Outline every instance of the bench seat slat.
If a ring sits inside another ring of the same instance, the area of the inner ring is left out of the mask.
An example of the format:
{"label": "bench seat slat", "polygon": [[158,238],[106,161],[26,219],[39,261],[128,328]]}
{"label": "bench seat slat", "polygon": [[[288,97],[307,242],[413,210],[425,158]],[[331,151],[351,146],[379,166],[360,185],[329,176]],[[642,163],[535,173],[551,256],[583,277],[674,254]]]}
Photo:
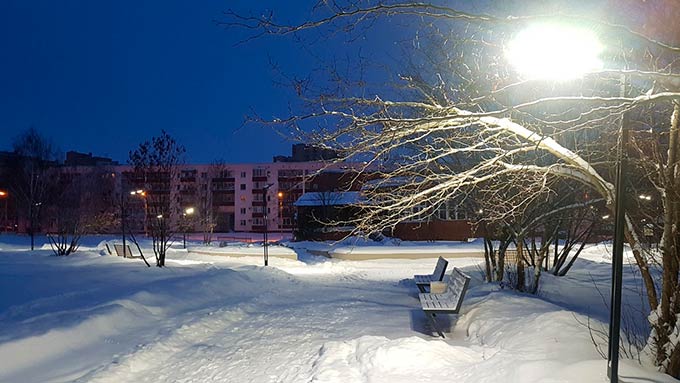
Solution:
{"label": "bench seat slat", "polygon": [[419,298],[423,310],[427,312],[450,313],[458,313],[463,299],[469,283],[469,277],[456,268],[455,267],[448,279],[447,292],[439,294],[423,293],[419,294]]}
{"label": "bench seat slat", "polygon": [[426,285],[433,281],[441,281],[445,275],[446,269],[448,265],[448,261],[440,256],[435,267],[433,274],[429,275],[414,275],[414,278],[416,285]]}

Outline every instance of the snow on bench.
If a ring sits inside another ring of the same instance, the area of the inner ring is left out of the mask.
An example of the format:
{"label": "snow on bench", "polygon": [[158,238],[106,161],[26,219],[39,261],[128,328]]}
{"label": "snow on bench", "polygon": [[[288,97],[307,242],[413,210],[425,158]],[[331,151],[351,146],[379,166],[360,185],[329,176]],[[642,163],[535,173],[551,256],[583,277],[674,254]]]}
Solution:
{"label": "snow on bench", "polygon": [[122,256],[126,258],[139,258],[136,256],[134,256],[129,245],[124,246],[126,247],[125,251],[124,253],[124,248],[122,244],[114,244],[114,248],[117,255],[118,256]]}
{"label": "snow on bench", "polygon": [[465,274],[457,268],[454,268],[449,276],[446,291],[440,294],[420,293],[419,297],[421,304],[423,310],[430,320],[434,328],[439,335],[444,339],[444,335],[437,325],[435,318],[436,314],[440,313],[449,314],[458,314],[464,297],[469,285],[470,277]]}
{"label": "snow on bench", "polygon": [[421,293],[426,293],[425,286],[429,286],[431,281],[441,281],[445,275],[446,269],[448,265],[448,261],[440,256],[438,259],[434,272],[430,275],[414,275],[414,280],[417,286]]}

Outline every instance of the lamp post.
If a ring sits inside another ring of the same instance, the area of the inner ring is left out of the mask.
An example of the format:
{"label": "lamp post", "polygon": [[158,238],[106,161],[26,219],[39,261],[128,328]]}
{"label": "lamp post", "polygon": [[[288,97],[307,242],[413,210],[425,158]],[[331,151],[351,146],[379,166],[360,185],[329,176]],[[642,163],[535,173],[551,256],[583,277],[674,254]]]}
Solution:
{"label": "lamp post", "polygon": [[[121,231],[122,237],[123,253],[123,257],[126,258],[127,256],[126,236],[125,223],[125,193],[121,192],[121,198],[120,202],[121,210]],[[146,192],[142,189],[131,191],[128,193],[133,196],[138,195],[142,197],[146,197]]]}
{"label": "lamp post", "polygon": [[263,248],[264,266],[268,266],[268,209],[268,205],[267,196],[269,188],[275,184],[268,184],[263,187],[263,199],[264,203],[263,210],[264,225],[263,238]]}
{"label": "lamp post", "polygon": [[183,248],[186,249],[186,234],[187,228],[186,217],[189,216],[193,215],[195,210],[193,207],[189,207],[184,210],[183,217],[184,222],[183,229],[184,229],[183,236]]}
{"label": "lamp post", "polygon": [[4,212],[3,227],[3,231],[5,231],[8,225],[8,203],[9,195],[8,191],[0,190],[0,198],[4,199]]}
{"label": "lamp post", "polygon": [[283,222],[282,218],[283,206],[283,200],[284,194],[281,190],[277,193],[278,201],[278,205],[279,209],[278,214],[278,223],[279,231],[283,233]]}
{"label": "lamp post", "polygon": [[[509,45],[507,53],[508,58],[520,72],[532,79],[559,80],[577,79],[585,74],[602,68],[602,63],[599,57],[602,47],[593,31],[572,26],[545,23],[532,26],[519,33]],[[617,166],[615,186],[615,225],[612,264],[612,275],[607,373],[611,383],[618,382],[618,373],[620,330],[624,225],[625,225],[625,192],[624,194],[626,157],[625,149],[627,145],[628,137],[627,117],[625,112],[621,119],[617,149]],[[620,96],[625,97],[626,82],[622,75]]]}
{"label": "lamp post", "polygon": [[[618,371],[619,353],[621,309],[623,252],[624,244],[625,210],[625,182],[626,178],[625,169],[627,156],[625,151],[628,141],[627,113],[625,111],[622,116],[619,128],[619,137],[617,151],[617,164],[615,186],[615,208],[614,215],[615,223],[613,243],[612,268],[612,285],[610,309],[608,360],[608,367],[607,372],[611,382],[614,383],[618,382]],[[625,79],[623,79],[621,93],[625,97]]]}

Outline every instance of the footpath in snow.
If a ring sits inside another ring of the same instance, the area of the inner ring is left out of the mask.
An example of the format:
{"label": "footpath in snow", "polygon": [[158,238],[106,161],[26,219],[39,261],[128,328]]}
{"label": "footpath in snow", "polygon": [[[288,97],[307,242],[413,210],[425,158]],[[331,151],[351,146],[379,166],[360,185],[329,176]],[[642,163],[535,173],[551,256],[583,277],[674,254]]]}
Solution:
{"label": "footpath in snow", "polygon": [[[449,330],[446,341],[431,336],[429,325],[420,308],[411,275],[431,272],[436,259],[347,261],[314,256],[297,247],[298,260],[270,257],[270,267],[261,267],[261,257],[210,256],[173,249],[165,269],[143,267],[141,261],[102,256],[93,238],[90,247],[70,257],[54,258],[49,250],[23,251],[18,244],[5,244],[0,236],[0,382],[410,382],[606,382],[605,363],[593,345],[586,323],[599,327],[607,320],[600,293],[607,294],[609,265],[602,246],[591,247],[576,268],[565,278],[546,278],[544,290],[539,298],[514,293],[482,282],[478,258],[451,258],[451,266],[463,267],[474,278],[460,315],[440,318]],[[624,361],[621,371],[627,382],[675,382],[672,378],[641,368],[635,361]],[[634,274],[626,275],[626,284],[635,284]],[[626,301],[636,301],[631,289]]]}

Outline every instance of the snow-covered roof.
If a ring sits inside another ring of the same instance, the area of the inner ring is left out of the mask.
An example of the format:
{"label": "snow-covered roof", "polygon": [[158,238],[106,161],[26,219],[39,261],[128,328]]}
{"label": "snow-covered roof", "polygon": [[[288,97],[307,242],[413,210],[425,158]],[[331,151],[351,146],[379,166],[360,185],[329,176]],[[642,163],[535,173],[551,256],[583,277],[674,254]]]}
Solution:
{"label": "snow-covered roof", "polygon": [[308,192],[302,195],[294,204],[296,206],[338,206],[349,205],[359,203],[362,199],[359,191],[352,191],[348,192]]}
{"label": "snow-covered roof", "polygon": [[401,176],[399,177],[392,177],[380,178],[367,181],[363,186],[361,190],[370,190],[382,188],[390,188],[419,183],[424,181],[424,177],[407,177]]}

